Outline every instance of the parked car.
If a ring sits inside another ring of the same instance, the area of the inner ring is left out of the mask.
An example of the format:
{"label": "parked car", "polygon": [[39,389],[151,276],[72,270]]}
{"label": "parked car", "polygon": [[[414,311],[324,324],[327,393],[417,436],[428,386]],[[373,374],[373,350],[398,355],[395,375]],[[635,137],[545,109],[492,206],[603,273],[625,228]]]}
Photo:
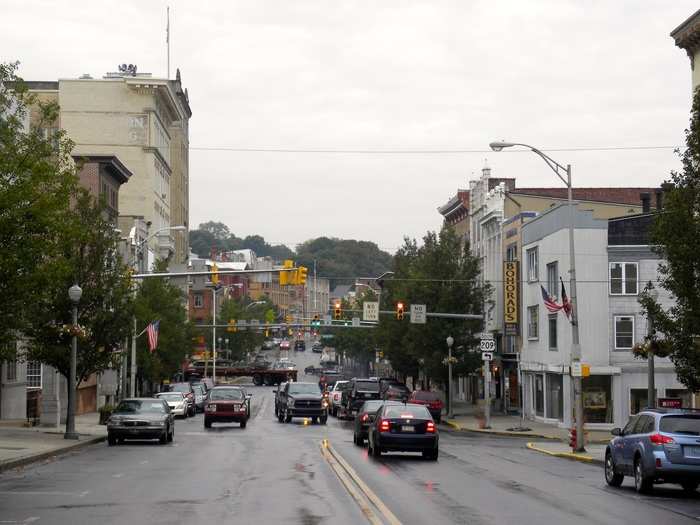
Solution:
{"label": "parked car", "polygon": [[315,342],[312,346],[312,352],[317,353],[322,353],[324,347],[323,343],[319,342]]}
{"label": "parked car", "polygon": [[245,428],[249,418],[248,401],[252,395],[246,393],[242,388],[233,386],[217,386],[211,390],[208,394],[205,406],[204,427],[210,429],[213,423],[224,422],[235,422],[239,423],[241,428]]}
{"label": "parked car", "polygon": [[439,448],[439,437],[437,427],[426,407],[418,405],[394,403],[386,403],[380,407],[373,422],[368,431],[368,449],[370,454],[375,457],[379,457],[383,452],[391,451],[414,452],[421,452],[424,458],[437,461]]}
{"label": "parked car", "polygon": [[441,423],[441,415],[443,408],[443,402],[437,393],[431,391],[421,390],[415,390],[410,396],[408,402],[414,404],[426,406],[437,424]]}
{"label": "parked car", "polygon": [[379,383],[377,380],[352,378],[350,387],[342,393],[341,411],[344,416],[352,416],[362,405],[365,401],[373,399],[380,399],[379,388]]}
{"label": "parked car", "polygon": [[294,351],[304,351],[306,350],[306,346],[305,341],[301,340],[296,340],[294,344]]}
{"label": "parked car", "polygon": [[169,391],[174,392],[182,392],[188,400],[188,415],[193,417],[196,413],[195,398],[195,394],[192,385],[188,382],[179,382],[170,384]]}
{"label": "parked car", "polygon": [[377,412],[386,401],[380,400],[371,400],[363,403],[357,414],[354,424],[353,443],[359,446],[363,446],[364,442],[368,435],[368,430],[374,421]]}
{"label": "parked car", "polygon": [[351,387],[350,381],[337,380],[333,386],[330,390],[330,394],[329,398],[330,402],[330,411],[333,416],[337,417],[341,404],[343,392]]}
{"label": "parked car", "polygon": [[398,383],[387,386],[382,393],[381,398],[384,400],[394,400],[398,401],[407,402],[410,397],[411,393],[410,389],[406,385]]}
{"label": "parked car", "polygon": [[174,416],[179,416],[187,419],[188,411],[188,402],[185,396],[182,392],[162,392],[156,394],[155,398],[161,399],[165,400]]}
{"label": "parked car", "polygon": [[108,445],[113,446],[127,439],[157,439],[163,444],[173,441],[174,435],[174,416],[167,403],[164,399],[146,398],[128,398],[121,401],[111,415],[107,423],[108,439]]}
{"label": "parked car", "polygon": [[293,417],[310,417],[315,424],[318,420],[321,424],[326,424],[328,415],[328,402],[324,397],[317,383],[289,382],[279,392],[278,421],[290,423]]}
{"label": "parked car", "polygon": [[198,384],[192,384],[193,389],[195,398],[195,411],[204,412],[204,407],[206,395],[203,385],[200,383]]}
{"label": "parked car", "polygon": [[654,484],[665,483],[680,484],[686,492],[694,493],[700,484],[700,412],[686,409],[646,409],[631,417],[624,429],[616,428],[611,431],[614,436],[606,447],[604,468],[606,484],[616,487],[621,485],[625,475],[633,477],[636,491],[644,494],[652,490]]}

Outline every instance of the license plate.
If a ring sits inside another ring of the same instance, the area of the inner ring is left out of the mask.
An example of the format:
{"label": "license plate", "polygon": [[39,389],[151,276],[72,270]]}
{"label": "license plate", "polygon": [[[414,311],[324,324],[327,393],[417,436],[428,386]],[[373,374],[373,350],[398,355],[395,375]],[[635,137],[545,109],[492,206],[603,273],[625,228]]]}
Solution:
{"label": "license plate", "polygon": [[365,393],[364,396],[366,398],[372,398],[372,395],[374,394],[370,393]]}
{"label": "license plate", "polygon": [[401,431],[404,432],[414,432],[414,426],[408,425],[404,425],[401,427]]}
{"label": "license plate", "polygon": [[700,458],[700,446],[685,446],[684,449],[684,453],[686,457]]}

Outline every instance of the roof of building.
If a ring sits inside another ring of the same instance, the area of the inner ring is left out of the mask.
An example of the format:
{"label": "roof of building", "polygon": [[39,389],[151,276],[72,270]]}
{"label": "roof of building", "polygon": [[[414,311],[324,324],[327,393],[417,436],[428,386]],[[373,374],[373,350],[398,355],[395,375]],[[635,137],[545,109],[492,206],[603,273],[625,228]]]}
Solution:
{"label": "roof of building", "polygon": [[676,46],[689,51],[693,51],[700,48],[700,8],[692,15],[670,33],[670,37],[674,38]]}
{"label": "roof of building", "polygon": [[[626,204],[640,206],[641,202],[640,193],[647,193],[653,194],[661,189],[660,188],[640,187],[601,187],[599,188],[573,188],[573,198],[582,201],[589,201],[622,204]],[[559,188],[517,188],[509,193],[516,195],[526,195],[549,198],[562,199],[567,199],[567,187]]]}
{"label": "roof of building", "polygon": [[437,209],[440,214],[446,217],[458,210],[462,208],[467,209],[469,208],[469,190],[463,189],[458,189],[457,194],[444,204],[438,207]]}
{"label": "roof of building", "polygon": [[346,297],[351,290],[354,285],[337,285],[330,293],[331,298],[342,298]]}
{"label": "roof of building", "polygon": [[123,184],[127,182],[133,174],[115,155],[102,155],[82,154],[80,155],[73,155],[73,158],[76,163],[84,162],[85,163],[98,163],[104,166],[109,173],[116,179],[119,184]]}

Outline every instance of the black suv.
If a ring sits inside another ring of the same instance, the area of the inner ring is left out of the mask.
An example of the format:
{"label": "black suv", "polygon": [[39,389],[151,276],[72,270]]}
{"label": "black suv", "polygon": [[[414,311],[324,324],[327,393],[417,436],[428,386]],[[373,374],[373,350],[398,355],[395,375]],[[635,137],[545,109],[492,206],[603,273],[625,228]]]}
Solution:
{"label": "black suv", "polygon": [[301,340],[296,340],[294,344],[294,351],[305,351],[306,349],[305,341]]}
{"label": "black suv", "polygon": [[350,387],[343,392],[341,405],[344,415],[351,416],[360,409],[365,401],[372,400],[376,400],[380,399],[380,390],[378,380],[353,378],[350,382]]}
{"label": "black suv", "polygon": [[310,417],[315,424],[318,420],[321,424],[326,424],[328,416],[328,401],[323,395],[317,383],[289,382],[277,392],[277,405],[278,421],[290,423],[293,417]]}

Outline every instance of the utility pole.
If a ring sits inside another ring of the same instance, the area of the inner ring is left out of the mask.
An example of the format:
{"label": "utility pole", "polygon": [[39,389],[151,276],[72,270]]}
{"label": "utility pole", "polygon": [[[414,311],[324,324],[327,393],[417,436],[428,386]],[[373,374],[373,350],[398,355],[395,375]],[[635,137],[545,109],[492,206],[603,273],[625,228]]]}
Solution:
{"label": "utility pole", "polygon": [[213,350],[212,359],[212,380],[214,385],[216,385],[216,295],[217,289],[215,284],[212,288],[212,315],[213,319],[212,334],[212,346]]}

